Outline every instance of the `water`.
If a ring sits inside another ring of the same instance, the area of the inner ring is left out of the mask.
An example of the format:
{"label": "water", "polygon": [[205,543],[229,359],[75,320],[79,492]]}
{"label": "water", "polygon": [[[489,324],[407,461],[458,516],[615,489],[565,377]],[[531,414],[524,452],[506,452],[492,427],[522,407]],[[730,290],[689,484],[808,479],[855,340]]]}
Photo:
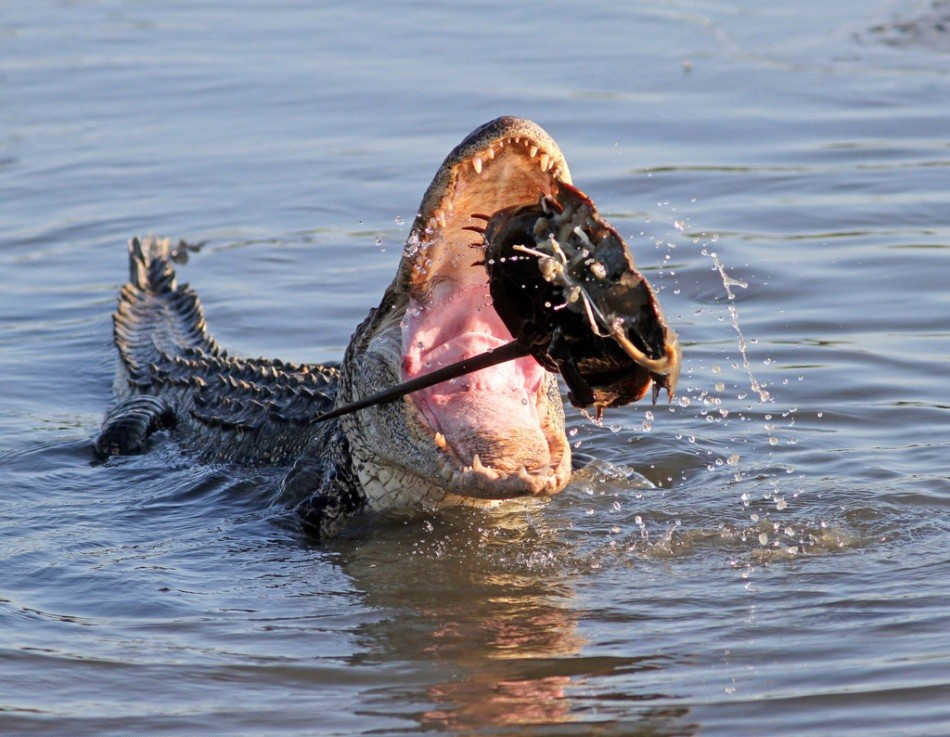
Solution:
{"label": "water", "polygon": [[[165,3],[116,1],[0,3],[0,601],[0,732],[53,734],[359,734],[940,735],[950,733],[950,483],[947,470],[948,249],[950,245],[950,45],[934,21],[947,7],[891,1],[827,3],[681,2],[456,5]],[[597,459],[564,493],[543,507],[449,513],[318,546],[307,543],[274,504],[276,481],[271,473],[195,465],[166,440],[149,455],[94,464],[90,445],[112,393],[111,309],[126,271],[125,240],[148,231],[207,243],[181,271],[202,296],[215,337],[234,352],[308,361],[335,359],[392,274],[422,192],[445,153],[473,127],[501,113],[537,119],[561,143],[577,181],[629,240],[680,335],[685,355],[679,402],[609,411],[602,428],[571,412],[572,442]]]}

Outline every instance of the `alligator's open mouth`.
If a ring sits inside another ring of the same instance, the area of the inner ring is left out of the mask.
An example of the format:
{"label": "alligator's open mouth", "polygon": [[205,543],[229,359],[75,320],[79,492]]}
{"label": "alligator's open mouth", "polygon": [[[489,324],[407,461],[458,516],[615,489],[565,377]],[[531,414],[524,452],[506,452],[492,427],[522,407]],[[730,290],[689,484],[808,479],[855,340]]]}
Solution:
{"label": "alligator's open mouth", "polygon": [[[508,343],[513,339],[491,304],[481,238],[468,228],[486,224],[484,218],[505,207],[536,202],[541,194],[554,194],[560,181],[571,182],[567,165],[555,142],[534,124],[515,118],[500,118],[474,132],[449,155],[425,196],[411,233],[397,279],[397,290],[409,296],[402,328],[402,377],[404,381]],[[451,491],[461,495],[490,498],[553,494],[562,489],[570,476],[570,453],[564,432],[560,401],[551,396],[553,381],[533,358],[526,357],[460,377],[408,396],[407,400],[444,459],[443,477],[451,480]]]}

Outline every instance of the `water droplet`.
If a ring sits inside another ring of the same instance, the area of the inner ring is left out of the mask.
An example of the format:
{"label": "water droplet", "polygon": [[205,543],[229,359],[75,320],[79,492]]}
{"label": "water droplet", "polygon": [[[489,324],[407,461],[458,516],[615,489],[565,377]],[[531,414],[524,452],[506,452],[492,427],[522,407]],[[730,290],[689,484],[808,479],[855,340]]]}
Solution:
{"label": "water droplet", "polygon": [[758,537],[760,544],[764,546],[768,544],[769,538],[767,534],[765,533],[761,533]]}

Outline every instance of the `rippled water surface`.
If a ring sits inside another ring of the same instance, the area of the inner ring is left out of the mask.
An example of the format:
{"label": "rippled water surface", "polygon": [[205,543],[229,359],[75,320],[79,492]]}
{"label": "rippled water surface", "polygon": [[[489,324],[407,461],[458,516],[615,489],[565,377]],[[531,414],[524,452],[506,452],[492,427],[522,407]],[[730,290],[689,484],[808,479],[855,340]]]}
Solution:
{"label": "rippled water surface", "polygon": [[[950,590],[947,369],[950,310],[950,32],[939,28],[948,5],[905,2],[721,2],[397,4],[68,2],[0,3],[0,733],[269,734],[950,735]],[[442,513],[319,546],[305,540],[276,502],[276,474],[194,464],[167,438],[143,456],[93,463],[91,443],[110,400],[114,367],[110,315],[126,271],[125,240],[149,231],[206,243],[181,272],[203,297],[212,333],[233,352],[306,361],[338,359],[352,330],[388,284],[424,188],[448,150],[475,126],[502,113],[533,118],[558,139],[578,183],[628,239],[685,345],[679,401],[609,411],[602,427],[571,411],[572,442],[597,460],[544,507]]]}

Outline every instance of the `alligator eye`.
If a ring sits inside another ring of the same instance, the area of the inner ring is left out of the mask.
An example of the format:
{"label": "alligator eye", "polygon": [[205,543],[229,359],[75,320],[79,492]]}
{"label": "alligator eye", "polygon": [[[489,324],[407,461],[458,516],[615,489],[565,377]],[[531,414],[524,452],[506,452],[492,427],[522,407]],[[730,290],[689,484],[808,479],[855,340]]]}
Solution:
{"label": "alligator eye", "polygon": [[680,351],[675,333],[667,326],[648,281],[636,268],[625,241],[599,216],[592,201],[576,188],[562,184],[555,198],[541,198],[537,204],[501,210],[490,219],[485,232],[486,252],[485,261],[494,308],[512,334],[547,369],[560,372],[568,386],[572,403],[581,407],[593,405],[599,410],[639,400],[654,382],[654,402],[660,386],[672,397],[679,371]]}

